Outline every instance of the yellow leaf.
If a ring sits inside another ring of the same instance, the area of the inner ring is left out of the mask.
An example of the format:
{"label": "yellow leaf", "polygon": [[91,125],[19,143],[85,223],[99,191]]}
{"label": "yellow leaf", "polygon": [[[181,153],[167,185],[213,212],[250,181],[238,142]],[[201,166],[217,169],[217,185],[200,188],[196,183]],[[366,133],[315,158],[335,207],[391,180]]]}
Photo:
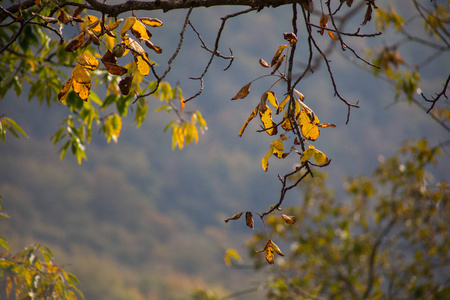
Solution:
{"label": "yellow leaf", "polygon": [[81,65],[85,68],[91,70],[95,70],[97,69],[99,65],[99,61],[92,55],[91,54],[86,52],[86,53],[83,54],[78,58],[77,63]]}
{"label": "yellow leaf", "polygon": [[82,66],[81,65],[77,65],[72,72],[73,86],[74,91],[79,95],[81,99],[87,101],[90,92],[91,84],[91,80],[89,72]]}
{"label": "yellow leaf", "polygon": [[150,40],[150,39],[152,35],[147,29],[139,20],[135,21],[131,28],[131,31],[134,36],[138,39],[141,39]]}
{"label": "yellow leaf", "polygon": [[231,249],[227,249],[224,256],[224,259],[227,266],[231,266],[232,264],[232,260],[230,259],[238,260],[236,261],[241,261],[241,258],[237,251],[234,249],[233,249],[229,248]]}
{"label": "yellow leaf", "polygon": [[96,17],[92,15],[89,15],[85,18],[91,23],[84,29],[87,29],[92,30],[97,32],[101,32],[101,24],[100,20]]}
{"label": "yellow leaf", "polygon": [[109,143],[112,138],[116,144],[121,130],[122,124],[120,116],[118,114],[114,114],[107,117],[104,124],[103,129],[107,138],[107,142]]}
{"label": "yellow leaf", "polygon": [[329,161],[326,155],[322,152],[316,149],[314,155],[314,159],[317,164],[321,166],[328,164]]}
{"label": "yellow leaf", "polygon": [[122,26],[121,31],[121,38],[124,39],[125,39],[125,35],[128,30],[133,26],[137,19],[133,16],[128,18],[127,18]]}
{"label": "yellow leaf", "polygon": [[240,218],[242,216],[243,212],[239,212],[241,213],[238,213],[227,219],[224,221],[227,223],[231,220],[236,220]]}
{"label": "yellow leaf", "polygon": [[310,145],[309,144],[309,148],[302,153],[300,161],[303,163],[307,161],[314,155],[316,151],[314,146]]}
{"label": "yellow leaf", "polygon": [[246,225],[249,227],[253,229],[254,227],[254,221],[252,215],[252,213],[250,212],[246,212],[246,216],[245,214],[246,220]]}
{"label": "yellow leaf", "polygon": [[249,94],[250,90],[250,88],[251,82],[250,82],[240,89],[239,91],[231,100],[243,99],[244,98]]}
{"label": "yellow leaf", "polygon": [[267,247],[265,257],[267,262],[270,264],[273,264],[274,262],[274,250],[272,246],[270,245],[268,246]]}
{"label": "yellow leaf", "polygon": [[306,109],[302,109],[300,112],[299,120],[298,121],[301,128],[302,133],[305,138],[312,141],[316,140],[318,137],[320,132],[318,127],[319,121],[319,119],[313,114],[308,114],[308,112]]}
{"label": "yellow leaf", "polygon": [[256,116],[258,112],[258,105],[252,112],[247,119],[243,125],[240,131],[239,132],[239,137],[241,137],[245,130],[245,129],[251,120],[255,117],[256,117]]}
{"label": "yellow leaf", "polygon": [[106,28],[107,31],[111,31],[115,29],[120,25],[123,20],[124,19],[118,19],[117,21],[110,25]]}
{"label": "yellow leaf", "polygon": [[282,141],[278,139],[273,141],[272,140],[271,147],[273,147],[273,153],[276,157],[281,158],[282,158],[284,150],[284,146]]}
{"label": "yellow leaf", "polygon": [[285,255],[281,252],[281,251],[279,247],[271,240],[269,240],[270,244],[270,245],[275,251],[278,255],[283,256]]}
{"label": "yellow leaf", "polygon": [[69,80],[65,82],[65,83],[61,89],[58,95],[58,99],[61,103],[63,101],[69,92],[71,87],[72,87],[72,78],[69,79]]}
{"label": "yellow leaf", "polygon": [[283,55],[276,63],[273,67],[273,71],[271,73],[272,75],[275,74],[276,71],[278,70],[282,63],[285,57],[285,55]]}
{"label": "yellow leaf", "polygon": [[261,107],[259,108],[260,118],[262,122],[264,125],[265,131],[270,135],[276,135],[277,133],[277,129],[276,124],[272,119],[272,111],[266,104],[265,106],[265,110],[261,110]]}
{"label": "yellow leaf", "polygon": [[271,64],[270,66],[272,67],[273,66],[278,62],[281,54],[284,49],[288,47],[287,45],[280,45],[272,59]]}
{"label": "yellow leaf", "polygon": [[141,17],[143,18],[139,18],[141,22],[149,26],[156,27],[162,26],[163,24],[163,22],[156,18],[155,18]]}
{"label": "yellow leaf", "polygon": [[271,105],[278,109],[278,102],[275,95],[272,91],[269,91],[267,97],[267,99]]}
{"label": "yellow leaf", "polygon": [[283,111],[285,106],[288,102],[290,98],[290,97],[288,94],[285,99],[279,104],[276,114],[278,114]]}
{"label": "yellow leaf", "polygon": [[263,157],[262,162],[262,167],[264,171],[267,171],[268,167],[268,161],[269,157],[273,154],[274,150],[274,147],[271,146],[269,150],[265,156]]}
{"label": "yellow leaf", "polygon": [[125,41],[125,44],[128,44],[128,47],[134,51],[132,51],[134,58],[135,62],[140,73],[140,74],[145,76],[149,74],[150,71],[148,55],[147,54],[141,46],[134,40],[130,38]]}

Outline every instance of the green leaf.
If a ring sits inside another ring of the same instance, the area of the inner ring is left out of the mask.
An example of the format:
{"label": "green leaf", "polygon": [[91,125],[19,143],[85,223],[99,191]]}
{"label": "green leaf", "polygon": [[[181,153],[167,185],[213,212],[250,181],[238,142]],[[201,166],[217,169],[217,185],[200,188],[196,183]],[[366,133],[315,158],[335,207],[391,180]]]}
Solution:
{"label": "green leaf", "polygon": [[21,134],[26,137],[28,137],[24,130],[13,120],[10,118],[5,117],[5,119],[9,124],[10,125]]}
{"label": "green leaf", "polygon": [[8,251],[10,251],[10,248],[6,240],[2,237],[0,237],[0,246],[4,248]]}

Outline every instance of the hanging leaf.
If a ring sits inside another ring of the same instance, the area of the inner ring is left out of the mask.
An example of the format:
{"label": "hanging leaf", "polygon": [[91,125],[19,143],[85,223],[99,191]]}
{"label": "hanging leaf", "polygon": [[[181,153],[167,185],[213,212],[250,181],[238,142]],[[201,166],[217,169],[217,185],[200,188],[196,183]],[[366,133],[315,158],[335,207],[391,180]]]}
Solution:
{"label": "hanging leaf", "polygon": [[271,105],[277,109],[278,109],[278,102],[275,95],[272,91],[269,91],[267,95],[267,99]]}
{"label": "hanging leaf", "polygon": [[107,50],[107,51],[101,60],[110,74],[114,75],[118,75],[120,76],[125,74],[129,71],[124,67],[119,65],[117,65],[117,60],[110,50]]}
{"label": "hanging leaf", "polygon": [[304,101],[305,97],[303,94],[298,91],[299,90],[294,89],[294,91],[299,97],[301,101]]}
{"label": "hanging leaf", "polygon": [[107,138],[107,139],[108,144],[112,138],[116,144],[121,130],[122,124],[121,118],[118,114],[114,114],[107,117],[103,126],[103,130]]}
{"label": "hanging leaf", "polygon": [[265,256],[266,260],[269,264],[273,264],[274,262],[274,252],[282,256],[284,256],[284,255],[276,244],[271,240],[269,240],[265,245],[263,249],[255,252],[257,252],[257,253],[261,252],[265,252]]}
{"label": "hanging leaf", "polygon": [[268,160],[270,157],[270,156],[274,155],[279,158],[283,158],[284,146],[281,140],[277,139],[278,140],[274,140],[270,145],[270,148],[266,155],[263,157],[262,162],[262,167],[264,171],[267,171],[268,167]]}
{"label": "hanging leaf", "polygon": [[89,70],[95,70],[97,69],[99,65],[99,61],[92,55],[91,54],[86,52],[86,53],[83,54],[78,58],[77,63],[81,65],[85,68]]}
{"label": "hanging leaf", "polygon": [[163,24],[163,22],[156,18],[153,18],[143,17],[138,19],[145,24],[149,26],[156,27],[162,26]]}
{"label": "hanging leaf", "polygon": [[[320,26],[323,27],[328,28],[327,22],[328,22],[329,15],[322,13],[320,20]],[[327,29],[327,33],[331,39],[335,40],[339,40],[338,39],[334,34],[332,31]],[[319,32],[322,36],[324,32],[324,28],[321,28],[318,32]]]}
{"label": "hanging leaf", "polygon": [[285,57],[285,55],[283,55],[276,63],[273,67],[273,71],[271,73],[272,75],[275,74],[275,73],[279,68],[283,62],[283,61]]}
{"label": "hanging leaf", "polygon": [[125,35],[128,30],[133,26],[137,19],[133,16],[128,18],[127,18],[122,26],[121,31],[121,38],[124,39],[125,39]]}
{"label": "hanging leaf", "polygon": [[245,219],[246,217],[246,225],[251,228],[254,229],[254,219],[253,221],[252,213],[250,212],[246,212]]}
{"label": "hanging leaf", "polygon": [[67,81],[65,82],[58,95],[58,99],[60,103],[65,99],[69,92],[72,87],[72,81],[73,81],[72,77]]}
{"label": "hanging leaf", "polygon": [[227,266],[232,266],[232,259],[237,260],[235,261],[240,261],[242,260],[238,253],[235,249],[227,249],[225,252],[224,259]]}
{"label": "hanging leaf", "polygon": [[291,96],[287,95],[284,100],[280,103],[277,109],[276,114],[278,114],[283,111],[285,106],[288,102],[290,98],[290,97]]}
{"label": "hanging leaf", "polygon": [[101,27],[101,22],[97,17],[92,15],[89,15],[85,18],[88,20],[89,24],[88,26],[83,29],[85,29],[94,31],[99,32],[101,32],[102,28]]}
{"label": "hanging leaf", "polygon": [[122,94],[126,96],[127,95],[129,94],[132,83],[133,77],[133,73],[129,74],[119,82],[119,88]]}
{"label": "hanging leaf", "polygon": [[309,148],[302,153],[300,161],[302,163],[304,163],[310,159],[314,155],[316,151],[315,152],[315,147],[311,145],[309,145]]}
{"label": "hanging leaf", "polygon": [[250,90],[251,82],[250,82],[240,89],[239,91],[231,100],[243,99],[244,98],[249,94]]}
{"label": "hanging leaf", "polygon": [[159,47],[155,45],[150,41],[146,39],[142,38],[141,37],[141,42],[143,41],[146,45],[148,47],[153,50],[157,53],[159,54],[162,53],[162,48]]}
{"label": "hanging leaf", "polygon": [[72,72],[73,86],[74,91],[85,101],[87,101],[90,92],[91,84],[91,78],[89,73],[83,66],[79,65],[77,65]]}
{"label": "hanging leaf", "polygon": [[290,225],[293,225],[296,221],[296,220],[295,216],[288,216],[284,214],[281,215],[281,216],[286,223]]}
{"label": "hanging leaf", "polygon": [[316,149],[314,154],[314,158],[315,162],[320,166],[323,166],[328,164],[329,162],[329,160],[326,155],[322,152]]}
{"label": "hanging leaf", "polygon": [[134,36],[138,39],[143,39],[150,40],[150,39],[152,35],[148,30],[140,21],[136,20],[133,24],[131,28],[131,31]]}
{"label": "hanging leaf", "polygon": [[296,35],[293,33],[284,33],[284,39],[288,41],[289,41],[289,42],[291,46],[295,44],[298,40]]}
{"label": "hanging leaf", "polygon": [[242,216],[243,212],[239,212],[241,213],[238,213],[229,218],[225,220],[225,223],[227,223],[231,220],[236,220],[240,218]]}
{"label": "hanging leaf", "polygon": [[259,60],[260,65],[266,68],[270,68],[270,66],[267,62],[262,59]]}
{"label": "hanging leaf", "polygon": [[73,19],[73,17],[69,15],[63,10],[60,9],[59,13],[57,17],[58,21],[63,24],[66,25],[72,21]]}
{"label": "hanging leaf", "polygon": [[272,119],[272,111],[266,104],[264,110],[261,109],[261,107],[259,108],[260,118],[264,126],[265,131],[270,135],[276,135],[277,133],[277,128],[276,124]]}
{"label": "hanging leaf", "polygon": [[125,41],[125,43],[132,51],[133,56],[139,72],[140,72],[140,74],[144,76],[148,75],[150,71],[148,55],[147,54],[141,46],[134,40],[130,38]]}
{"label": "hanging leaf", "polygon": [[305,138],[312,141],[316,140],[318,137],[320,132],[318,126],[319,122],[320,122],[318,118],[313,114],[312,110],[301,109],[300,114],[298,121],[298,122],[301,128],[302,133]]}
{"label": "hanging leaf", "polygon": [[245,129],[251,120],[256,117],[256,116],[258,112],[258,105],[252,112],[247,119],[243,125],[240,131],[239,132],[239,137],[241,137],[245,130]]}
{"label": "hanging leaf", "polygon": [[70,40],[66,46],[65,49],[66,52],[75,52],[82,44],[85,38],[85,33],[83,30],[82,32]]}
{"label": "hanging leaf", "polygon": [[280,45],[272,59],[271,64],[270,66],[272,67],[273,66],[278,62],[280,57],[283,50],[289,46],[286,45]]}

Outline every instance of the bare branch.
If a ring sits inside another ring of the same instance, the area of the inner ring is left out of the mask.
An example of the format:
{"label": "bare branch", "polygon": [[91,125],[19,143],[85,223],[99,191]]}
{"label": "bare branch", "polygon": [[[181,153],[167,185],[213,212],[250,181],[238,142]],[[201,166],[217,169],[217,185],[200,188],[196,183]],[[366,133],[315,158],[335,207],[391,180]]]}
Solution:
{"label": "bare branch", "polygon": [[446,93],[450,80],[450,74],[449,74],[443,88],[441,92],[437,93],[436,92],[436,96],[434,96],[430,99],[429,99],[423,95],[425,94],[421,93],[421,94],[425,101],[429,102],[433,102],[431,106],[427,111],[428,114],[434,107],[437,101],[443,96],[447,99],[448,99],[448,95],[447,97]]}

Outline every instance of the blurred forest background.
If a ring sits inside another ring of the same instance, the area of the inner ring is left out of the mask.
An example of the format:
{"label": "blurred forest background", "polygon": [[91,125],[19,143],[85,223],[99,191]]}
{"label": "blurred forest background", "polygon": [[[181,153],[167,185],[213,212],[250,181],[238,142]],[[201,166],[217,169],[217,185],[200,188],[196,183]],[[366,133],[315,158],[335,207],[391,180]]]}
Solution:
{"label": "blurred forest background", "polygon": [[[239,129],[258,101],[264,81],[253,83],[251,95],[242,101],[229,101],[234,94],[249,81],[264,74],[258,63],[259,57],[269,61],[279,45],[284,43],[283,32],[291,31],[290,8],[281,7],[248,14],[230,21],[223,34],[220,51],[226,54],[228,47],[234,51],[235,61],[229,70],[223,71],[228,62],[216,60],[205,80],[205,90],[200,97],[187,103],[186,109],[199,109],[208,123],[208,130],[196,145],[189,145],[181,151],[171,151],[171,136],[162,132],[171,117],[162,113],[152,113],[163,104],[149,96],[149,115],[141,127],[137,130],[130,119],[125,120],[118,144],[108,144],[103,136],[95,136],[87,149],[88,160],[80,166],[69,154],[62,162],[50,138],[59,128],[59,122],[68,111],[67,107],[55,105],[49,108],[35,101],[27,102],[27,91],[19,99],[12,92],[0,102],[0,112],[6,113],[23,127],[30,138],[10,139],[0,146],[0,193],[3,197],[3,207],[12,218],[0,221],[0,230],[15,252],[34,242],[48,245],[55,255],[57,263],[76,275],[81,281],[81,288],[87,299],[188,299],[194,289],[210,289],[222,296],[257,285],[269,275],[249,269],[228,268],[223,259],[225,248],[236,248],[245,258],[246,242],[252,235],[251,230],[240,223],[224,223],[224,219],[242,210],[264,211],[279,198],[278,173],[284,173],[292,162],[272,161],[268,173],[261,170],[261,159],[266,152],[270,137],[256,134],[257,124],[250,124],[242,138],[238,137]],[[352,110],[349,124],[345,124],[347,107],[336,98],[326,70],[322,68],[304,80],[298,88],[306,97],[306,102],[319,116],[322,121],[335,124],[336,128],[323,129],[315,146],[323,151],[333,161],[324,171],[328,172],[328,182],[338,195],[344,196],[342,184],[344,175],[370,174],[378,164],[379,156],[390,157],[406,139],[427,138],[434,146],[448,137],[448,133],[422,111],[402,97],[394,99],[394,87],[357,66],[349,59],[350,53],[337,51],[330,56],[335,77],[341,93],[352,102],[359,101],[360,108]],[[188,29],[182,50],[167,79],[171,83],[179,82],[185,96],[194,95],[199,87],[198,83],[187,78],[200,76],[209,57],[203,50],[195,33]],[[164,22],[164,30],[153,30],[153,40],[165,50],[156,60],[166,62],[176,46],[186,11],[151,14]],[[238,9],[223,7],[193,10],[192,21],[209,45],[213,44],[222,16]],[[450,68],[450,60],[436,59],[423,71],[422,88],[427,95],[442,88],[442,79]],[[381,36],[368,39],[351,39],[351,45],[364,54],[367,49],[396,38],[394,30]],[[438,181],[450,179],[450,155],[444,151],[442,159],[432,172]],[[408,61],[427,56],[426,49],[411,49],[403,58]],[[355,31],[364,16],[359,14],[347,24],[343,31]],[[298,46],[307,60],[305,35],[300,27]],[[291,192],[285,202],[289,206],[296,206],[301,192]],[[260,299],[264,291],[255,291],[241,299]],[[373,21],[361,28],[366,32],[375,32]]]}

